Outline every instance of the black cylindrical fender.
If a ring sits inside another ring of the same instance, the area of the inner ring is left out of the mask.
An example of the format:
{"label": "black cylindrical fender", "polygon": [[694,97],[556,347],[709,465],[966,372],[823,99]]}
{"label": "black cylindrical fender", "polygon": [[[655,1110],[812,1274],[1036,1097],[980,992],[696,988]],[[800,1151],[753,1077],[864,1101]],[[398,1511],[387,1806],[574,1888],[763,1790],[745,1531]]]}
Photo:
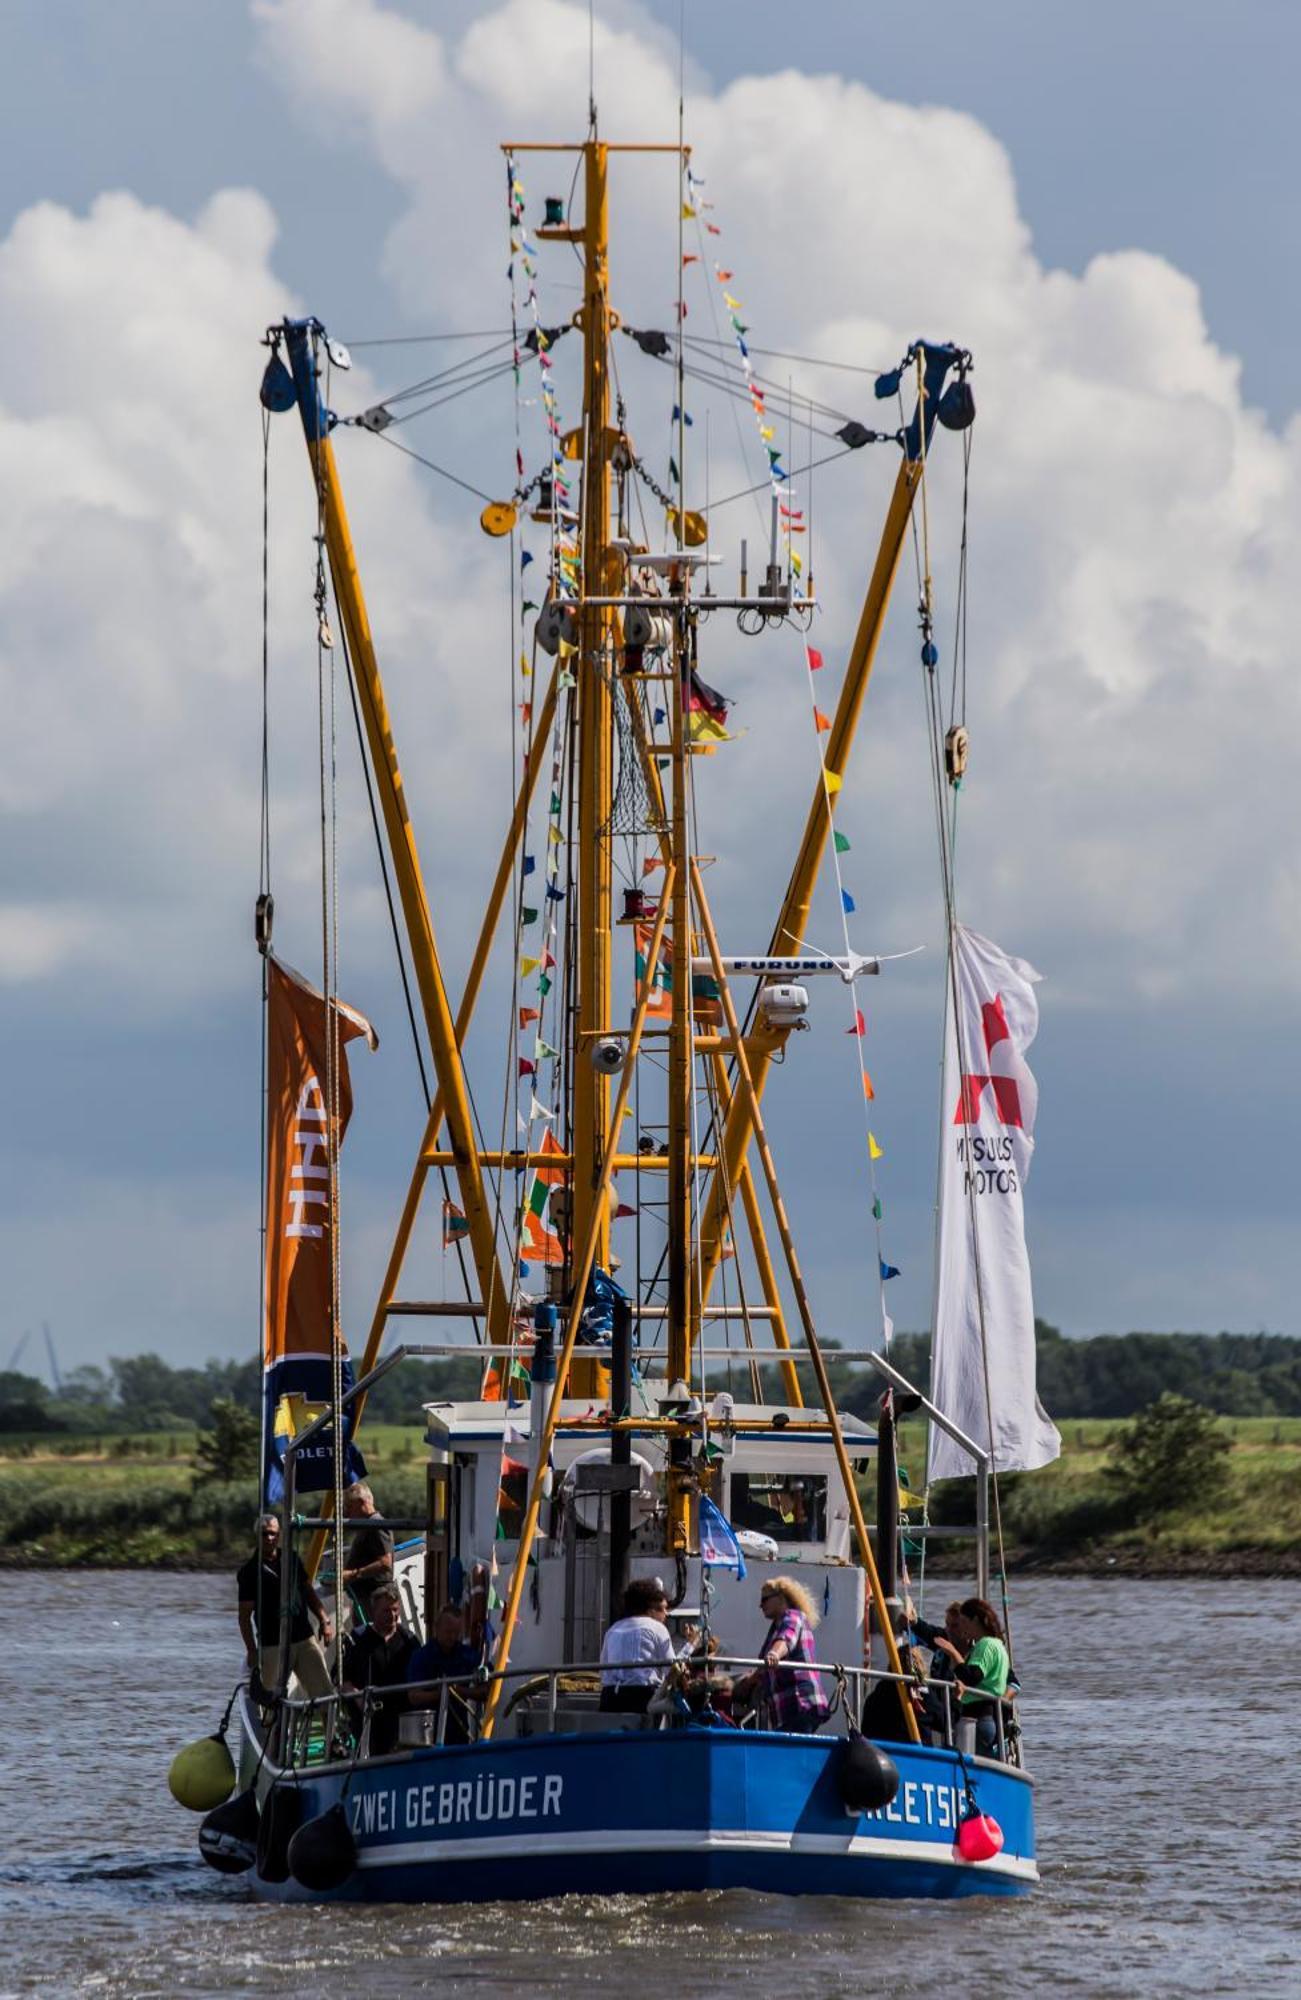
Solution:
{"label": "black cylindrical fender", "polygon": [[321,1815],[299,1826],[288,1844],[288,1867],[293,1879],[303,1887],[316,1892],[332,1891],[343,1886],[355,1870],[357,1858],[356,1842],[343,1804],[336,1804]]}
{"label": "black cylindrical fender", "polygon": [[209,1812],[201,1824],[198,1838],[201,1857],[217,1871],[227,1873],[245,1872],[256,1861],[259,1830],[259,1810],[255,1791],[250,1787]]}
{"label": "black cylindrical fender", "polygon": [[257,1870],[261,1879],[269,1883],[283,1883],[289,1876],[288,1851],[290,1842],[302,1821],[302,1800],[299,1786],[282,1782],[273,1786],[267,1794],[262,1807],[257,1843]]}

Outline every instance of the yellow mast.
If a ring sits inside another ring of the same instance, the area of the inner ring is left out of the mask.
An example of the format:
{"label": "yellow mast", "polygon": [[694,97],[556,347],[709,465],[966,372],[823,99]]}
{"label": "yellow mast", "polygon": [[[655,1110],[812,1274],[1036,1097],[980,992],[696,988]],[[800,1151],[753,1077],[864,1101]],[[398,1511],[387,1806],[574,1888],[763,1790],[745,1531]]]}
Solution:
{"label": "yellow mast", "polygon": [[[589,1059],[595,1037],[611,1027],[611,856],[608,826],[612,804],[612,714],[609,646],[610,612],[586,603],[580,616],[577,701],[578,740],[577,1033],[573,1040],[571,1146],[574,1157],[572,1244],[585,1243],[593,1223],[608,1119],[609,1079]],[[604,594],[610,532],[608,228],[608,148],[593,136],[583,147],[585,208],[581,239],[585,261],[583,302],[578,319],[584,341],[583,478],[581,488],[581,588],[585,599]],[[603,1196],[595,1227],[595,1264],[609,1266],[608,1206]]]}
{"label": "yellow mast", "polygon": [[[692,1009],[690,880],[687,870],[689,854],[687,720],[685,690],[693,634],[685,608],[676,618],[672,652],[674,675],[671,704],[673,777],[671,849],[675,871],[672,902],[672,1009],[669,1044],[668,1146],[668,1314],[666,1375],[670,1385],[689,1376],[697,1322],[693,1309],[693,1146],[694,1060]],[[690,1485],[673,1463],[678,1454],[671,1443],[668,1488],[667,1550],[672,1554],[688,1547],[690,1519]],[[677,583],[685,597],[685,569]]]}
{"label": "yellow mast", "polygon": [[498,1266],[492,1209],[485,1190],[463,1062],[442,969],[413,826],[410,819],[392,729],[326,417],[321,405],[315,349],[321,331],[314,322],[287,322],[285,333],[295,390],[313,464],[331,572],[351,656],[368,749],[399,892],[465,1215],[470,1249],[487,1312],[489,1339],[504,1345],[508,1336],[510,1299]]}

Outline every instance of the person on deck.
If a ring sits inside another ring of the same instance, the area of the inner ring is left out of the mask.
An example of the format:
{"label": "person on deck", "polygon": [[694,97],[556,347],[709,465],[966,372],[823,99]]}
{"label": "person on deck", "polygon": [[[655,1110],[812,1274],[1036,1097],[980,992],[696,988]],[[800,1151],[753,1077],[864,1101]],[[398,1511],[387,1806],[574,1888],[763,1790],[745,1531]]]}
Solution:
{"label": "person on deck", "polygon": [[926,1677],[926,1663],[921,1650],[909,1642],[909,1618],[900,1612],[894,1627],[902,1674],[911,1678],[902,1688],[900,1683],[888,1677],[872,1680],[862,1708],[858,1724],[862,1734],[875,1741],[904,1742],[910,1740],[904,1704],[908,1704],[916,1718],[923,1743],[929,1740],[925,1700],[927,1691],[922,1684]]}
{"label": "person on deck", "polygon": [[357,1481],[344,1494],[344,1513],[347,1520],[361,1523],[351,1535],[347,1563],[341,1574],[354,1599],[353,1630],[370,1621],[370,1596],[379,1583],[393,1581],[394,1536],[385,1527],[377,1510],[372,1489],[365,1481]]}
{"label": "person on deck", "polygon": [[599,1706],[603,1712],[645,1713],[662,1679],[663,1671],[676,1657],[667,1622],[669,1608],[666,1590],[659,1578],[642,1578],[631,1581],[624,1592],[621,1617],[609,1626],[601,1648],[602,1684]]}
{"label": "person on deck", "polygon": [[[266,1690],[278,1689],[281,1675],[281,1525],[276,1515],[268,1512],[257,1519],[257,1551],[237,1572],[238,1618],[250,1672],[255,1672]],[[288,1628],[289,1669],[308,1698],[326,1698],[334,1691],[323,1647],[334,1637],[331,1620],[296,1551],[290,1558],[290,1602]],[[311,1616],[316,1617],[320,1639],[312,1631]]]}
{"label": "person on deck", "polygon": [[465,1618],[459,1606],[448,1603],[441,1608],[434,1622],[432,1638],[414,1652],[409,1660],[406,1678],[411,1690],[407,1698],[411,1708],[439,1708],[442,1704],[442,1686],[427,1684],[448,1682],[448,1694],[443,1742],[450,1744],[470,1741],[468,1702],[477,1686],[484,1657],[483,1649],[467,1640]]}
{"label": "person on deck", "polygon": [[[807,1670],[816,1662],[812,1635],[819,1618],[807,1591],[796,1579],[782,1576],[767,1580],[760,1588],[760,1608],[770,1621],[768,1633],[760,1649],[765,1665],[736,1683],[733,1699],[752,1703],[762,1694],[772,1714],[772,1726],[787,1733],[814,1734],[830,1713],[818,1673]],[[787,1661],[799,1663],[793,1666],[782,1666]]]}
{"label": "person on deck", "polygon": [[[355,1690],[406,1689],[411,1660],[419,1648],[416,1636],[401,1620],[401,1595],[396,1584],[379,1582],[370,1594],[370,1624],[348,1635],[343,1652],[344,1686]],[[405,1696],[373,1694],[369,1705],[370,1723],[369,1751],[372,1756],[384,1755],[398,1748],[399,1720],[407,1705]]]}
{"label": "person on deck", "polygon": [[919,1616],[909,1599],[907,1625],[916,1641],[931,1650],[928,1680],[919,1720],[923,1731],[923,1740],[941,1744],[949,1741],[958,1718],[954,1666],[950,1653],[938,1643],[946,1637],[952,1647],[962,1651],[965,1634],[961,1601],[954,1601],[946,1608],[944,1625],[937,1626]]}
{"label": "person on deck", "polygon": [[956,1644],[944,1634],[937,1639],[937,1648],[954,1662],[954,1678],[961,1686],[959,1714],[962,1720],[975,1720],[977,1753],[986,1756],[998,1756],[997,1706],[1007,1696],[1011,1675],[1010,1658],[998,1616],[986,1600],[974,1596],[960,1603],[961,1635]]}

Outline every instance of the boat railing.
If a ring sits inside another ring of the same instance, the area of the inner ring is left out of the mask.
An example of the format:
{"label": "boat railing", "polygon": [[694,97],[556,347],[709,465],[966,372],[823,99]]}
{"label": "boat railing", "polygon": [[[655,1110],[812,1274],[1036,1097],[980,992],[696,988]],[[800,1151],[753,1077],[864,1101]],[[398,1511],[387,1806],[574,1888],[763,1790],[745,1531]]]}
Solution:
{"label": "boat railing", "polygon": [[[404,1738],[399,1748],[436,1747],[478,1740],[478,1712],[494,1682],[516,1684],[502,1711],[508,1716],[517,1708],[545,1723],[539,1734],[565,1734],[561,1714],[600,1713],[603,1724],[618,1728],[617,1711],[595,1711],[590,1704],[606,1685],[613,1669],[599,1661],[516,1667],[455,1678],[444,1676],[387,1687],[339,1690],[328,1696],[277,1699],[280,1762],[290,1769],[311,1763],[353,1761],[362,1753],[367,1724],[382,1702],[398,1700],[425,1726],[416,1743]],[[762,1658],[720,1654],[683,1656],[664,1672],[649,1719],[654,1724],[669,1724],[682,1715],[673,1697],[695,1686],[708,1696],[708,1676],[733,1670],[781,1676],[798,1673],[815,1676],[829,1697],[829,1718],[841,1707],[852,1729],[861,1731],[868,1697],[875,1684],[891,1683],[932,1696],[927,1722],[941,1746],[975,1755],[974,1722],[955,1711],[954,1698],[963,1691],[957,1682],[920,1674],[896,1674],[885,1668],[785,1660],[770,1664]],[[992,1702],[998,1760],[1007,1762],[1018,1732],[1008,1729],[1012,1698]],[[764,1727],[762,1705],[737,1725],[743,1728]]]}

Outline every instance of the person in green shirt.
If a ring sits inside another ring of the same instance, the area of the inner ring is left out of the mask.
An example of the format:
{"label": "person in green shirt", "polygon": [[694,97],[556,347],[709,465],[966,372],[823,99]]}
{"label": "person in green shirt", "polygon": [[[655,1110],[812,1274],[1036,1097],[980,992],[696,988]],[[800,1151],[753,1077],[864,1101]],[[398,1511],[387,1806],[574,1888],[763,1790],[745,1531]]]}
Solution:
{"label": "person in green shirt", "polygon": [[998,1753],[997,1705],[1006,1697],[1011,1677],[1010,1657],[997,1614],[986,1600],[974,1596],[961,1602],[957,1643],[946,1635],[937,1637],[936,1648],[954,1661],[954,1677],[961,1685],[960,1705],[962,1718],[975,1720],[977,1754],[995,1757]]}

